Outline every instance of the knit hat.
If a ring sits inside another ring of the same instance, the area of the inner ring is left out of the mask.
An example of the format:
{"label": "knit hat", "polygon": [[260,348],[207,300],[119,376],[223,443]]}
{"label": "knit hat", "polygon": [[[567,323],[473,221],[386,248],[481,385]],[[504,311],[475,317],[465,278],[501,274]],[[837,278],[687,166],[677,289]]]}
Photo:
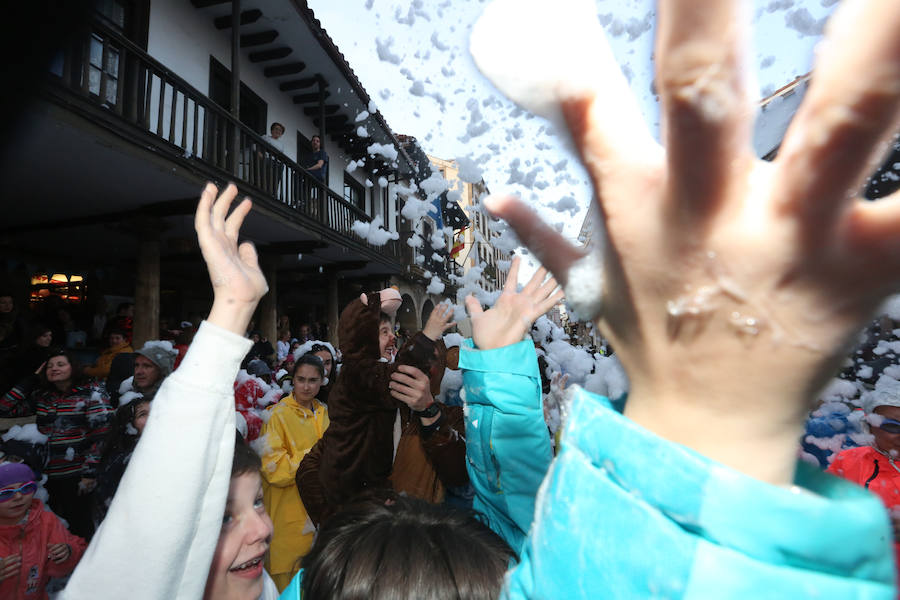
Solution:
{"label": "knit hat", "polygon": [[892,366],[887,368],[883,374],[878,379],[874,389],[864,392],[861,397],[861,404],[866,413],[871,414],[878,406],[891,406],[900,407],[900,381],[896,377],[899,373],[889,371],[896,369]]}
{"label": "knit hat", "polygon": [[0,464],[0,488],[4,488],[13,484],[34,481],[36,477],[33,471],[26,464],[22,463],[5,462]]}
{"label": "knit hat", "polygon": [[171,374],[174,369],[175,360],[178,354],[170,341],[153,340],[146,342],[141,349],[135,353],[143,356],[155,364],[160,370],[162,379]]}
{"label": "knit hat", "polygon": [[261,377],[265,375],[271,375],[272,371],[264,361],[260,359],[252,359],[247,365],[246,370],[250,375],[254,375],[258,377]]}

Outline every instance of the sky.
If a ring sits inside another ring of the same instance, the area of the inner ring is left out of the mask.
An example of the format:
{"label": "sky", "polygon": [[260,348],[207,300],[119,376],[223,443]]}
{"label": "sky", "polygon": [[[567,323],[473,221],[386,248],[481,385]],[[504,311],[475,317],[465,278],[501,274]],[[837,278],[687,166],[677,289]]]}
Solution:
{"label": "sky", "polygon": [[[483,171],[484,180],[492,193],[515,193],[528,200],[546,220],[575,240],[592,196],[585,172],[548,122],[521,109],[504,98],[477,70],[468,51],[470,29],[488,3],[477,0],[308,0],[311,7],[343,54],[395,133],[415,136],[427,153],[449,159],[464,157],[474,160]],[[754,20],[753,59],[761,99],[811,69],[814,46],[820,40],[826,18],[835,10],[839,0],[753,0],[752,7]],[[652,130],[658,130],[658,105],[652,90],[652,52],[656,0],[596,0],[597,12],[618,61]],[[553,35],[533,42],[537,44],[553,44]]]}

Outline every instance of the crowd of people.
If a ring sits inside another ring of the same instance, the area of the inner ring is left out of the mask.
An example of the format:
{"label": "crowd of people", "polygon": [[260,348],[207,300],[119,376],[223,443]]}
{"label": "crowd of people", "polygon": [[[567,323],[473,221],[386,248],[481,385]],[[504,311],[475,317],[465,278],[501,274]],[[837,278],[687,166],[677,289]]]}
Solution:
{"label": "crowd of people", "polygon": [[[900,260],[892,254],[900,222],[898,199],[863,204],[853,196],[882,137],[900,121],[900,86],[884,87],[885,78],[900,83],[899,4],[874,0],[841,10],[804,105],[772,169],[754,162],[746,143],[748,126],[730,23],[740,18],[734,3],[704,3],[702,14],[662,5],[657,63],[667,142],[664,154],[631,111],[613,123],[604,116],[600,89],[576,88],[559,99],[560,110],[593,180],[607,229],[602,286],[585,283],[597,265],[515,198],[497,196],[486,201],[545,265],[519,288],[519,260],[512,261],[504,290],[487,310],[473,295],[464,298],[472,337],[455,336],[452,305],[436,306],[420,332],[406,332],[400,345],[393,324],[401,296],[392,288],[363,293],[342,308],[335,348],[323,332],[282,319],[273,345],[250,322],[268,288],[252,243],[237,243],[252,202],[235,202],[236,186],[204,187],[194,224],[215,297],[207,318],[184,321],[172,336],[131,347],[132,306],[124,304],[109,323],[96,323],[108,347],[86,368],[72,349],[52,343],[76,329],[42,324],[0,290],[0,344],[4,388],[0,416],[24,419],[4,435],[0,463],[0,597],[46,598],[53,577],[61,598],[204,598],[208,599],[726,597],[895,598],[900,518],[900,345],[892,320],[869,327],[864,345],[845,359],[861,325],[896,287]],[[541,330],[540,317],[563,299],[564,291],[582,313],[595,319],[630,377],[627,393],[609,380],[602,396],[567,381],[587,378]],[[469,488],[468,507],[449,502],[449,489]],[[864,128],[828,115],[867,114]],[[842,44],[859,29],[870,33],[864,45]],[[695,86],[685,73],[716,64]],[[461,406],[448,395],[448,380],[456,380]],[[854,80],[854,94],[832,83]],[[692,40],[705,52],[684,52]]]}

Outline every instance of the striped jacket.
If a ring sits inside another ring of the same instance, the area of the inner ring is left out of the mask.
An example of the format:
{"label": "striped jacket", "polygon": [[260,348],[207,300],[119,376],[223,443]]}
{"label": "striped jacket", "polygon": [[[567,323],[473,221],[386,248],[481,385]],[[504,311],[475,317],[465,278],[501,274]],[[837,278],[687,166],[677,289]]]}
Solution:
{"label": "striped jacket", "polygon": [[35,392],[36,422],[40,432],[49,437],[49,461],[45,471],[51,478],[69,476],[93,477],[100,460],[103,441],[108,431],[113,412],[109,404],[108,396],[103,388],[93,383],[75,386],[65,393],[54,390],[39,390]]}

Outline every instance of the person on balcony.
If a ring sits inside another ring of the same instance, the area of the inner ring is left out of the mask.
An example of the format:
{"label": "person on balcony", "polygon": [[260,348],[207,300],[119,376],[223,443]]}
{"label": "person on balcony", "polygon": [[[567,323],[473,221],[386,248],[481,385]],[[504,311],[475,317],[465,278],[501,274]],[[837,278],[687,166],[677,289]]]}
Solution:
{"label": "person on balcony", "polygon": [[311,160],[312,162],[311,166],[307,167],[307,170],[322,183],[326,183],[326,175],[328,168],[329,157],[322,147],[321,138],[319,135],[314,135],[311,139],[312,151]]}
{"label": "person on balcony", "polygon": [[[271,191],[277,195],[282,179],[284,166],[282,162],[271,155],[267,155],[264,162],[265,172],[269,174],[268,181],[271,187]],[[278,122],[273,122],[270,127],[270,134],[264,136],[264,140],[281,154],[285,154],[285,149],[282,137],[285,132],[285,126]]]}
{"label": "person on balcony", "polygon": [[285,132],[285,128],[280,122],[273,122],[270,127],[270,134],[263,137],[268,144],[283,154],[285,151],[283,143],[281,139]]}

